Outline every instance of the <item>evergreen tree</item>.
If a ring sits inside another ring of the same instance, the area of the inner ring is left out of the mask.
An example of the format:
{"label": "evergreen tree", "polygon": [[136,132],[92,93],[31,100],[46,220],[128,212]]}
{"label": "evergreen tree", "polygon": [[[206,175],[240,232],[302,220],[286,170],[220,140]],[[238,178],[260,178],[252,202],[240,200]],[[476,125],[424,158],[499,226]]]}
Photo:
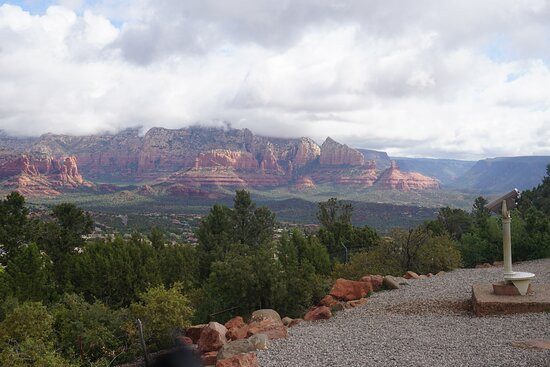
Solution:
{"label": "evergreen tree", "polygon": [[151,229],[150,233],[148,236],[148,238],[154,248],[158,250],[162,249],[165,245],[165,238],[164,231],[160,228],[154,225]]}
{"label": "evergreen tree", "polygon": [[42,253],[35,244],[31,243],[20,250],[17,255],[9,261],[6,270],[6,277],[7,283],[11,289],[11,294],[15,296],[20,302],[29,301],[47,301],[52,299],[55,287],[51,261],[47,255]]}
{"label": "evergreen tree", "polygon": [[5,199],[0,201],[0,264],[6,265],[9,260],[16,255],[18,250],[28,239],[29,228],[28,227],[29,222],[28,217],[28,210],[25,206],[25,198],[17,192],[11,192]]}
{"label": "evergreen tree", "polygon": [[34,239],[49,256],[53,262],[57,286],[63,290],[67,290],[71,287],[69,278],[72,265],[73,257],[84,245],[85,241],[84,236],[92,232],[94,225],[90,215],[71,203],[65,203],[57,205],[53,208],[52,213],[55,221],[49,222],[41,223],[39,229],[36,233]]}
{"label": "evergreen tree", "polygon": [[135,243],[131,240],[127,241],[118,236],[111,240],[99,240],[88,244],[82,248],[82,252],[75,256],[71,269],[70,280],[75,292],[83,294],[88,301],[99,300],[113,307],[127,306],[136,299],[139,292],[143,292],[150,286],[157,286],[162,282],[156,251],[148,244],[141,240]]}

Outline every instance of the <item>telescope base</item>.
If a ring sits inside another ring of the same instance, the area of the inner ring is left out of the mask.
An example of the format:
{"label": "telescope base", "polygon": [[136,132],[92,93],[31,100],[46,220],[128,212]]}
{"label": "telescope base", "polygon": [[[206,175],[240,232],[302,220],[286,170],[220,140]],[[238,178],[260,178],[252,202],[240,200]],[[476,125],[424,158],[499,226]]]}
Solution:
{"label": "telescope base", "polygon": [[507,314],[530,313],[547,312],[550,308],[550,284],[545,284],[537,283],[535,292],[522,296],[498,295],[494,293],[492,284],[474,284],[472,288],[472,304],[474,313],[479,316],[498,314]]}
{"label": "telescope base", "polygon": [[[520,296],[522,295],[517,287],[513,284],[503,281],[502,282],[494,283],[492,284],[493,288],[493,291],[495,295],[504,296]],[[528,284],[527,294],[532,294],[533,292],[533,288],[532,284]]]}
{"label": "telescope base", "polygon": [[505,273],[504,276],[505,281],[514,285],[522,296],[526,295],[528,291],[531,281],[535,278],[535,274],[527,272],[514,272],[510,273]]}

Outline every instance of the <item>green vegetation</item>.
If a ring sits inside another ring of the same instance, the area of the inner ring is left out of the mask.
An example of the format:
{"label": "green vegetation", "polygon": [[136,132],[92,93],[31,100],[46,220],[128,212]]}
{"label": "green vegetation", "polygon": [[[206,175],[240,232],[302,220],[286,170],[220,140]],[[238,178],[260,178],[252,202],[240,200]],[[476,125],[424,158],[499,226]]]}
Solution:
{"label": "green vegetation", "polygon": [[[442,208],[436,220],[426,224],[434,233],[441,234],[447,233],[459,243],[458,248],[462,256],[465,266],[472,266],[482,263],[491,263],[502,258],[502,239],[500,217],[492,215],[484,205],[488,202],[484,197],[478,197],[474,202],[471,213],[458,209]],[[542,183],[531,190],[527,190],[523,192],[518,204],[518,208],[512,211],[512,251],[513,259],[517,261],[536,259],[550,256],[550,164]]]}
{"label": "green vegetation", "polygon": [[[181,330],[193,323],[206,322],[213,313],[219,322],[238,314],[245,317],[258,308],[273,308],[284,315],[299,317],[326,293],[335,277],[357,279],[367,274],[388,274],[401,275],[407,270],[426,273],[499,260],[502,255],[500,219],[485,208],[486,200],[481,197],[475,199],[471,212],[447,207],[440,209],[437,218],[408,229],[394,229],[382,236],[369,226],[354,226],[352,203],[334,198],[319,203],[317,213],[319,230],[305,233],[298,229],[281,230],[272,211],[264,206],[257,207],[247,191],[241,190],[236,193],[231,207],[220,203],[213,206],[201,220],[196,232],[197,246],[175,242],[160,226],[151,225],[146,234],[135,231],[130,237],[114,233],[98,238],[89,237],[95,225],[89,214],[73,204],[59,203],[45,216],[30,215],[22,195],[13,192],[0,202],[0,366],[105,366],[118,364],[135,359],[140,352],[136,323],[138,318],[144,323],[146,343],[151,352],[170,347]],[[550,168],[540,186],[524,193],[517,209],[512,212],[513,257],[518,261],[550,256]]]}

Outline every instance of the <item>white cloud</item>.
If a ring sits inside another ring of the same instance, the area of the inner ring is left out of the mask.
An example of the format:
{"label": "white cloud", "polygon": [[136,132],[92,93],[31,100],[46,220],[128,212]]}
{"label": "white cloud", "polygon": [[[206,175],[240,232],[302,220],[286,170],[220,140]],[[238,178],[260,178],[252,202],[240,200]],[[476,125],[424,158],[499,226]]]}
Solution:
{"label": "white cloud", "polygon": [[15,5],[0,5],[0,129],[19,135],[36,135],[47,132],[80,134],[119,130],[133,125],[179,127],[199,122],[212,125],[228,119],[236,127],[247,127],[259,134],[283,136],[307,135],[321,141],[328,135],[358,147],[384,149],[395,155],[437,156],[470,158],[505,155],[550,154],[550,5],[544,1],[449,1],[444,3],[424,0],[405,7],[401,1],[280,1],[238,0],[231,3],[206,0],[137,0],[112,6],[107,2],[62,1],[41,15],[31,15]]}

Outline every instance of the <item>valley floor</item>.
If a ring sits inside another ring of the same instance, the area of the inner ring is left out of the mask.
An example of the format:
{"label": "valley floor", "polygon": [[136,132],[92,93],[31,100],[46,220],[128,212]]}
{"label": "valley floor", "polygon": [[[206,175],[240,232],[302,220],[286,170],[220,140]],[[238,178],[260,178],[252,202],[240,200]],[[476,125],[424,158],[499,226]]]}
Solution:
{"label": "valley floor", "polygon": [[[491,283],[501,279],[502,267],[485,269],[460,269],[432,278],[409,281],[411,286],[402,286],[399,290],[376,292],[365,305],[337,313],[331,320],[306,322],[289,330],[289,339],[274,342],[270,349],[258,353],[259,363],[261,367],[310,366],[519,366],[550,366],[550,350],[525,349],[512,346],[512,342],[533,339],[550,340],[550,312],[535,314],[477,317],[470,312],[471,286],[475,283]],[[550,258],[516,264],[513,270],[534,272],[537,277],[535,283],[550,283]]]}

